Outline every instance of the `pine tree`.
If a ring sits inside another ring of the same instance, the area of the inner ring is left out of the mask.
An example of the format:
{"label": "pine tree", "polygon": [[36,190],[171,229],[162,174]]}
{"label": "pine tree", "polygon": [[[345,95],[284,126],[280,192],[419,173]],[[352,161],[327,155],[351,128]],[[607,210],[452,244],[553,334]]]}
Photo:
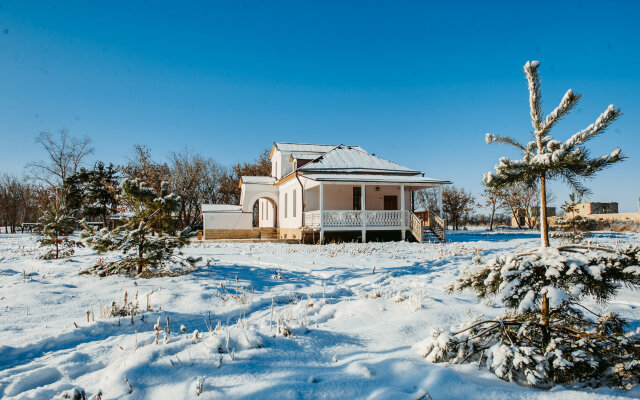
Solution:
{"label": "pine tree", "polygon": [[176,214],[180,208],[180,197],[168,192],[168,183],[163,182],[159,193],[139,180],[133,180],[125,179],[122,183],[120,200],[129,206],[132,214],[126,217],[123,225],[110,232],[106,228],[94,233],[88,226],[83,234],[89,245],[100,253],[115,250],[121,250],[126,256],[117,261],[103,265],[97,265],[88,271],[104,275],[116,273],[130,273],[134,271],[139,275],[144,273],[153,274],[152,270],[165,265],[168,261],[175,261],[182,264],[193,264],[194,260],[188,258],[183,263],[175,258],[175,250],[181,248],[188,243],[192,235],[189,228],[179,231],[174,228]]}
{"label": "pine tree", "polygon": [[591,236],[590,227],[593,226],[594,221],[583,217],[577,213],[577,205],[582,201],[579,195],[575,193],[571,193],[569,196],[569,201],[565,202],[561,207],[565,214],[565,217],[556,219],[556,224],[560,230],[553,233],[552,237],[559,239],[563,241],[575,244],[583,241],[590,236]]}
{"label": "pine tree", "polygon": [[78,210],[77,212],[80,217],[94,220],[98,219],[103,222],[103,226],[107,226],[108,218],[117,211],[118,203],[117,195],[119,191],[118,178],[118,169],[111,164],[107,166],[101,162],[97,162],[92,170],[82,169],[65,180],[66,195],[65,199],[68,208]]}
{"label": "pine tree", "polygon": [[616,295],[621,286],[640,289],[640,244],[614,249],[576,245],[550,248],[546,220],[546,179],[562,178],[581,194],[587,192],[580,180],[592,177],[600,170],[623,159],[619,149],[596,159],[589,158],[583,144],[604,131],[621,113],[611,105],[594,124],[579,132],[563,143],[550,139],[549,130],[575,106],[581,97],[569,90],[558,107],[543,122],[537,62],[527,62],[525,70],[529,82],[531,114],[534,130],[534,141],[523,147],[515,139],[487,134],[487,140],[511,144],[523,151],[523,159],[516,161],[502,158],[494,174],[485,174],[485,182],[492,187],[502,187],[515,184],[540,185],[541,197],[541,231],[542,247],[522,254],[495,257],[486,262],[478,259],[479,267],[473,271],[467,271],[449,287],[450,291],[474,290],[479,298],[494,298],[508,310],[503,317],[487,320],[476,319],[449,332],[438,330],[424,344],[424,355],[432,362],[475,362],[488,368],[503,379],[541,387],[548,387],[554,384],[578,382],[596,386],[604,384],[628,389],[640,381],[640,341],[638,333],[632,334],[626,331],[626,321],[614,313],[597,314],[580,303],[587,297],[604,304]]}
{"label": "pine tree", "polygon": [[611,104],[595,122],[563,142],[553,139],[549,134],[552,128],[572,111],[582,96],[568,89],[557,108],[544,119],[542,113],[542,102],[538,61],[525,63],[524,71],[529,84],[529,97],[531,120],[533,128],[533,140],[524,145],[514,138],[486,133],[486,143],[498,142],[512,145],[522,153],[523,158],[519,160],[512,160],[503,156],[495,167],[495,173],[489,172],[484,175],[484,181],[490,186],[501,187],[516,182],[528,184],[539,184],[541,201],[540,210],[541,241],[543,247],[549,247],[549,240],[547,220],[547,180],[561,179],[571,186],[576,193],[586,194],[589,190],[582,184],[582,180],[594,177],[599,171],[625,159],[618,147],[610,153],[597,158],[590,158],[588,150],[583,146],[590,140],[602,134],[623,113]]}
{"label": "pine tree", "polygon": [[[447,289],[452,292],[472,289],[480,299],[494,298],[508,309],[502,317],[487,320],[475,319],[447,332],[438,329],[424,344],[424,354],[429,361],[457,363],[474,362],[485,366],[502,379],[544,388],[552,385],[578,382],[596,386],[605,384],[627,389],[640,382],[640,340],[637,334],[626,333],[627,322],[615,313],[597,313],[582,305],[581,301],[588,297],[604,304],[616,295],[621,286],[640,288],[640,246],[634,245],[614,250],[600,248],[585,252],[548,248],[517,255],[496,257],[473,271],[467,271]],[[541,295],[548,299],[548,313],[541,313]]]}
{"label": "pine tree", "polygon": [[44,207],[40,207],[41,215],[39,227],[42,237],[38,242],[43,246],[53,246],[54,248],[47,251],[41,258],[48,259],[66,257],[74,253],[73,247],[82,245],[81,243],[68,238],[74,231],[76,224],[76,219],[67,211],[59,189],[49,197],[49,201]]}

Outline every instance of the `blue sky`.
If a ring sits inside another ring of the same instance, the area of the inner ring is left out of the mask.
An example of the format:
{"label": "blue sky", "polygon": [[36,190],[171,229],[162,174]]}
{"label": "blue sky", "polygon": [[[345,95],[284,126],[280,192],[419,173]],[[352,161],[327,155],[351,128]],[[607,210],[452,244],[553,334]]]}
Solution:
{"label": "blue sky", "polygon": [[[637,211],[640,192],[640,111],[640,23],[640,2],[449,2],[283,2],[121,2],[0,1],[0,171],[21,174],[26,163],[44,157],[33,141],[39,131],[69,128],[72,135],[92,137],[96,159],[123,163],[134,144],[148,144],[157,159],[188,147],[225,164],[252,159],[275,141],[355,144],[388,159],[425,171],[427,176],[447,179],[478,194],[482,173],[491,169],[501,155],[516,156],[509,148],[484,143],[485,132],[512,135],[526,141],[531,129],[528,111],[528,94],[521,66],[528,60],[540,60],[545,113],[551,111],[569,87],[585,95],[577,110],[554,129],[553,135],[562,140],[592,122],[612,102],[626,113],[604,136],[590,142],[593,154],[606,153],[619,145],[630,159],[606,171],[590,182],[593,201],[619,201],[622,211]],[[566,199],[568,191],[562,184],[554,184],[556,206]]]}

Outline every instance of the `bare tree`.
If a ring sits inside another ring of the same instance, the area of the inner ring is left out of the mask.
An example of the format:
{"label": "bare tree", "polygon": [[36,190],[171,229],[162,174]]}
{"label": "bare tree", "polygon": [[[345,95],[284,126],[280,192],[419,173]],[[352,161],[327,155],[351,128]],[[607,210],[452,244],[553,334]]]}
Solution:
{"label": "bare tree", "polygon": [[437,189],[433,188],[429,189],[423,189],[415,192],[414,202],[414,206],[416,209],[433,210],[439,210]]}
{"label": "bare tree", "polygon": [[47,131],[41,132],[37,137],[35,142],[43,148],[47,154],[47,161],[31,162],[26,166],[31,169],[31,177],[35,180],[43,183],[52,188],[61,187],[64,181],[71,175],[76,173],[84,160],[88,155],[93,153],[94,149],[90,147],[91,141],[88,137],[76,138],[69,135],[68,129],[61,129],[55,135]]}
{"label": "bare tree", "polygon": [[165,163],[156,162],[152,159],[150,149],[144,145],[134,145],[134,149],[133,154],[130,158],[128,164],[122,167],[122,170],[125,178],[129,178],[130,180],[139,179],[159,193],[161,189],[162,182],[170,180],[170,167]]}
{"label": "bare tree", "polygon": [[182,200],[179,216],[181,226],[196,228],[201,225],[200,212],[200,206],[204,203],[220,203],[222,199],[221,188],[225,170],[213,160],[206,158],[199,154],[186,149],[182,152],[170,154],[170,180],[172,191],[180,196]]}
{"label": "bare tree", "polygon": [[497,211],[505,206],[505,197],[504,192],[502,189],[495,187],[489,187],[483,182],[484,190],[483,188],[482,196],[484,197],[485,201],[484,205],[491,210],[489,221],[489,230],[492,230],[494,224]]}
{"label": "bare tree", "polygon": [[242,176],[270,176],[271,172],[271,163],[269,159],[270,150],[265,148],[265,151],[257,158],[253,162],[237,163],[231,168],[232,172],[225,174],[220,187],[220,193],[225,203],[236,204],[240,201],[240,194],[239,181]]}
{"label": "bare tree", "polygon": [[[537,225],[540,213],[540,202],[539,193],[540,193],[538,185],[534,184],[532,185],[523,185],[519,191],[518,196],[520,203],[520,208],[524,215],[527,228],[532,229]],[[547,189],[547,200],[549,200],[549,189]]]}
{"label": "bare tree", "polygon": [[218,204],[230,203],[223,194],[221,189],[224,181],[229,180],[228,176],[231,175],[227,169],[211,159],[206,159],[206,172],[201,183],[202,187],[203,203]]}
{"label": "bare tree", "polygon": [[461,222],[466,221],[475,205],[475,198],[470,194],[472,193],[465,192],[463,188],[458,189],[454,186],[443,189],[443,210],[447,217],[448,221],[453,225],[454,229],[459,229]]}
{"label": "bare tree", "polygon": [[26,179],[21,179],[9,175],[5,175],[0,178],[0,226],[5,225],[5,233],[15,233],[19,227],[21,228],[23,223],[28,222],[36,222],[39,216],[38,206],[43,202],[45,195],[45,190],[29,183]]}

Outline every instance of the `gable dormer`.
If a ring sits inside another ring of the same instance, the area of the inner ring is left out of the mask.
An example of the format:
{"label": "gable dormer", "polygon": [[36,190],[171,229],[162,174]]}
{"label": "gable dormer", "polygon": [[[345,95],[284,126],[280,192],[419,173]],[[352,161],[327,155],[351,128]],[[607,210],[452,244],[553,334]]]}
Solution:
{"label": "gable dormer", "polygon": [[335,145],[308,144],[300,143],[295,143],[275,142],[272,147],[270,158],[272,165],[272,176],[279,180],[295,171],[298,168],[308,161],[313,160],[321,156],[336,147]]}
{"label": "gable dormer", "polygon": [[271,176],[279,180],[294,171],[294,163],[290,160],[291,152],[278,149],[277,144],[274,144],[270,156],[272,168]]}

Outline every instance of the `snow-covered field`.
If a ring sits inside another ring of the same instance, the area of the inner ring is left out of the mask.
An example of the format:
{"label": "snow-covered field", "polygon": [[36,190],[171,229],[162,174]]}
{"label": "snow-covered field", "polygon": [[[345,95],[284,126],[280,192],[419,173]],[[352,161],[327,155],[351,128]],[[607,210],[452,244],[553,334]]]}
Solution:
{"label": "snow-covered field", "polygon": [[[489,257],[502,252],[529,249],[538,245],[537,232],[504,231],[486,234],[480,230],[449,234],[451,242],[444,245],[408,243],[377,243],[316,246],[273,244],[194,244],[185,249],[186,254],[203,257],[198,271],[185,276],[137,280],[125,277],[101,278],[77,274],[101,257],[84,248],[69,260],[39,261],[34,235],[0,235],[0,398],[48,399],[76,387],[85,389],[89,398],[102,390],[102,398],[163,399],[203,398],[302,399],[416,399],[420,398],[445,399],[490,399],[549,398],[556,399],[640,397],[639,388],[628,392],[606,389],[557,388],[546,392],[501,381],[491,373],[474,365],[451,366],[426,363],[415,346],[435,328],[452,326],[476,314],[497,315],[505,311],[496,305],[479,303],[471,293],[447,295],[443,288],[468,267],[473,267],[473,256]],[[640,293],[624,289],[610,307],[631,321],[631,330],[640,329]],[[101,311],[123,303],[125,291],[133,304],[137,293],[142,312],[134,317],[101,318]],[[600,233],[592,241],[610,246],[640,240],[640,234]],[[159,332],[159,344],[155,344],[154,326],[159,319],[164,329],[169,316],[171,333]]]}

